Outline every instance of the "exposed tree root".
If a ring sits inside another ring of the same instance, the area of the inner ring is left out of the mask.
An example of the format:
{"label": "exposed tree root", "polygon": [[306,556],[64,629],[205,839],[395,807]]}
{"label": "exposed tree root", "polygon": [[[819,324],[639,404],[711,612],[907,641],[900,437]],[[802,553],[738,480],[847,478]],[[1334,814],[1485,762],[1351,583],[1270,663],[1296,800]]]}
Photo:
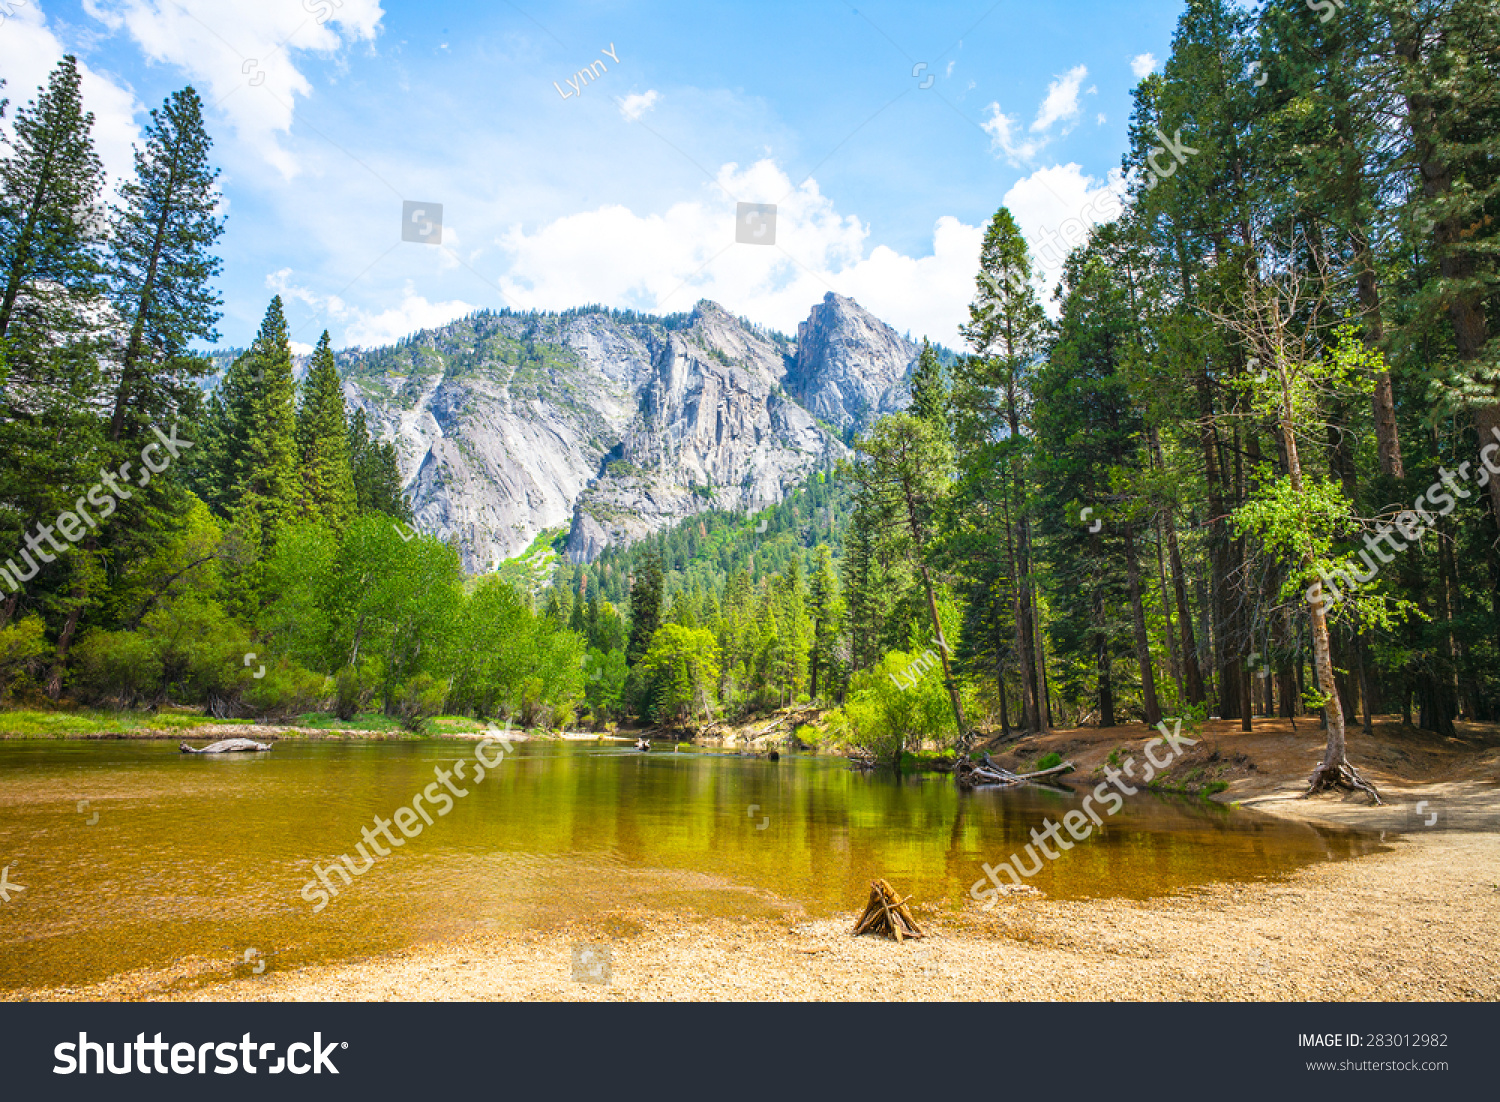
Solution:
{"label": "exposed tree root", "polygon": [[1331,765],[1325,763],[1318,766],[1309,779],[1309,788],[1303,793],[1303,798],[1322,791],[1337,789],[1362,792],[1369,795],[1374,805],[1382,805],[1383,803],[1376,788],[1362,777],[1346,760],[1342,759]]}

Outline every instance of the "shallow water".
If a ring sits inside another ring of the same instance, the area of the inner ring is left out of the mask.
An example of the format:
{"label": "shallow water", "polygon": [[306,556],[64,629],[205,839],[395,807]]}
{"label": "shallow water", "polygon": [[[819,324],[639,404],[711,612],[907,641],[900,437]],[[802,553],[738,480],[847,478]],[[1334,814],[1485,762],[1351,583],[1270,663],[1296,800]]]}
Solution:
{"label": "shallow water", "polygon": [[[0,989],[89,982],[136,968],[166,968],[181,957],[233,962],[247,975],[262,958],[276,967],[363,956],[413,942],[472,931],[548,925],[606,910],[667,907],[730,915],[770,914],[788,900],[814,918],[861,908],[872,877],[884,877],[919,901],[958,907],[985,863],[1001,861],[1030,840],[1029,832],[1079,806],[1080,797],[1036,789],[960,794],[946,775],[909,778],[854,773],[841,760],[785,756],[777,763],[710,753],[637,752],[592,744],[524,743],[476,784],[472,741],[280,742],[272,753],[215,758],[181,755],[170,742],[0,742],[0,863],[21,890],[0,904]],[[1377,839],[1141,792],[1088,839],[1047,863],[1030,882],[1053,897],[1123,896],[1144,898],[1211,882],[1264,880],[1312,862],[1371,852]],[[315,873],[346,854],[360,867],[361,829],[391,815],[461,759],[468,764],[449,812],[429,795],[424,803],[434,821],[396,848],[376,835],[390,853],[349,883],[329,872],[338,894],[318,913]]]}

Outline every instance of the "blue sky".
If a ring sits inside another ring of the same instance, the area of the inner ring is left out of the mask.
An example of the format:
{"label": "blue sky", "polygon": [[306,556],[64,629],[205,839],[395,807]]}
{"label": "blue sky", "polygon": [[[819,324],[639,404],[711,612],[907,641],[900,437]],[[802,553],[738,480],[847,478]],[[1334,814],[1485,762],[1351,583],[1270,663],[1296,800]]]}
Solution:
{"label": "blue sky", "polygon": [[[85,93],[106,167],[122,173],[147,110],[188,82],[205,97],[229,225],[222,241],[223,344],[245,344],[274,292],[282,294],[299,345],[330,329],[336,346],[378,344],[480,307],[559,308],[595,302],[653,312],[688,310],[699,297],[789,333],[827,290],[849,295],[898,328],[957,347],[983,228],[998,205],[1009,205],[1035,246],[1070,215],[1093,221],[1124,149],[1131,87],[1168,49],[1179,2],[990,3],[541,3],[324,0],[11,0],[16,13],[0,23],[0,68],[12,101],[27,99],[60,53],[74,51],[86,65]],[[442,245],[401,241],[402,200],[443,205]],[[735,243],[736,202],[777,204],[775,245]],[[592,84],[575,76],[596,62]]]}

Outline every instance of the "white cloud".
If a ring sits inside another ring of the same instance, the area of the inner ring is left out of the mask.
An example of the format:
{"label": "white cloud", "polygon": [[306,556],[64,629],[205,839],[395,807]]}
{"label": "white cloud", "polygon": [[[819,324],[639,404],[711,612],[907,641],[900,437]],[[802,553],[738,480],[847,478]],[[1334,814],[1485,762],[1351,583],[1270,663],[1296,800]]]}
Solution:
{"label": "white cloud", "polygon": [[[704,199],[677,203],[660,214],[640,214],[617,204],[564,216],[529,232],[515,225],[498,242],[512,257],[511,269],[499,282],[509,300],[522,308],[560,309],[591,301],[663,314],[688,310],[701,298],[713,299],[735,313],[790,334],[829,289],[851,297],[892,326],[956,346],[977,270],[982,231],[945,216],[935,223],[932,256],[908,257],[882,245],[864,255],[868,229],[854,216],[841,216],[812,180],[797,188],[770,159],[744,168],[725,164]],[[771,247],[734,242],[735,196],[746,202],[776,202],[776,243]]]}
{"label": "white cloud", "polygon": [[951,77],[951,76],[956,66],[956,60],[950,60],[945,69],[945,77]]}
{"label": "white cloud", "polygon": [[1148,52],[1138,55],[1131,59],[1130,64],[1134,75],[1138,80],[1144,78],[1156,69],[1158,62],[1154,55]]}
{"label": "white cloud", "polygon": [[[315,323],[320,319],[344,324],[344,346],[376,347],[390,344],[421,329],[440,326],[475,311],[479,307],[464,301],[430,302],[416,292],[410,280],[406,283],[400,305],[373,313],[349,305],[336,295],[324,296],[306,287],[293,283],[291,269],[283,268],[266,276],[266,286],[289,301],[301,301],[319,314],[312,325],[305,323],[297,328],[317,331],[323,327]],[[294,348],[303,347],[293,341]]]}
{"label": "white cloud", "polygon": [[1032,252],[1035,271],[1048,299],[1061,274],[1067,254],[1085,240],[1091,226],[1114,220],[1123,209],[1124,181],[1117,169],[1106,180],[1100,181],[1083,173],[1079,165],[1071,163],[1040,169],[1015,183],[1002,199],[1026,237]]}
{"label": "white cloud", "polygon": [[1079,98],[1081,83],[1088,71],[1085,65],[1079,65],[1054,79],[1049,85],[1048,92],[1030,129],[1034,132],[1047,132],[1056,122],[1076,119],[1080,112]]}
{"label": "white cloud", "polygon": [[1104,125],[1107,121],[1107,116],[1103,113],[1097,114],[1096,123],[1098,125]]}
{"label": "white cloud", "polygon": [[1011,164],[1018,165],[1031,161],[1047,143],[1047,139],[1033,140],[1020,140],[1016,134],[1017,121],[1014,117],[1005,115],[996,101],[987,106],[992,116],[979,125],[992,136],[992,145],[1002,151]]}
{"label": "white cloud", "polygon": [[[44,13],[33,4],[17,5],[0,30],[0,71],[8,81],[2,95],[12,100],[5,124],[8,133],[16,109],[31,101],[64,54],[71,52],[46,25]],[[130,144],[140,138],[134,115],[141,109],[130,87],[80,61],[81,89],[85,110],[95,113],[93,136],[97,152],[114,186],[134,173],[134,162]]]}
{"label": "white cloud", "polygon": [[292,340],[287,343],[289,343],[290,351],[296,356],[309,356],[315,350],[315,346]]}
{"label": "white cloud", "polygon": [[260,0],[84,0],[84,10],[113,30],[126,29],[149,60],[173,65],[194,78],[210,109],[227,115],[239,136],[288,180],[300,171],[295,159],[280,145],[279,136],[291,131],[296,97],[312,95],[312,86],[293,61],[295,51],[332,54],[349,41],[374,40],[383,13],[378,0],[306,0],[301,4]]}
{"label": "white cloud", "polygon": [[642,94],[629,94],[619,101],[620,110],[623,116],[628,119],[634,121],[647,111],[651,110],[661,98],[659,93],[655,90],[649,90]]}
{"label": "white cloud", "polygon": [[[1088,73],[1087,67],[1081,64],[1051,80],[1046,94],[1029,129],[1029,133],[1036,136],[1023,139],[1018,129],[1018,118],[1003,113],[997,101],[987,106],[991,116],[979,125],[991,135],[993,147],[1004,155],[1011,164],[1019,166],[1033,161],[1042,150],[1048,146],[1056,135],[1051,132],[1057,123],[1066,123],[1060,132],[1065,135],[1071,131],[1081,113],[1079,98],[1082,84]],[[1096,89],[1091,87],[1086,94],[1096,94]]]}

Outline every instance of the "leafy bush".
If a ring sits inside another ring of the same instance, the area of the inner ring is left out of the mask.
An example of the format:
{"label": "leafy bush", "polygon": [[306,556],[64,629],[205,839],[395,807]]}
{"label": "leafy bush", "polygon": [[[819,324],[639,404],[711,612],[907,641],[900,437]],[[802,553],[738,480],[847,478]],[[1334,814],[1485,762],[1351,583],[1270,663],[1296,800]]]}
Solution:
{"label": "leafy bush", "polygon": [[0,702],[17,692],[24,692],[34,687],[46,664],[51,648],[45,640],[45,624],[40,616],[31,615],[0,630]]}
{"label": "leafy bush", "polygon": [[1062,764],[1062,759],[1059,753],[1054,752],[1050,752],[1041,758],[1035,763],[1035,768],[1039,771],[1053,768]]}
{"label": "leafy bush", "polygon": [[241,698],[257,715],[277,718],[299,714],[323,706],[330,692],[330,681],[327,677],[288,661],[267,668],[263,678],[254,678],[252,671],[247,670],[243,676],[249,680]]}
{"label": "leafy bush", "polygon": [[94,629],[86,633],[70,651],[74,689],[81,698],[90,701],[111,701],[127,706],[155,695],[162,679],[162,662],[152,641],[140,633],[128,631],[107,631]]}
{"label": "leafy bush", "polygon": [[418,734],[426,733],[431,718],[440,713],[447,695],[446,686],[431,675],[423,672],[398,688],[394,697],[394,713],[404,728]]}
{"label": "leafy bush", "polygon": [[345,666],[339,670],[335,680],[334,712],[339,719],[347,722],[359,713],[367,710],[373,698],[378,681],[378,673],[372,660],[364,659],[356,666]]}

